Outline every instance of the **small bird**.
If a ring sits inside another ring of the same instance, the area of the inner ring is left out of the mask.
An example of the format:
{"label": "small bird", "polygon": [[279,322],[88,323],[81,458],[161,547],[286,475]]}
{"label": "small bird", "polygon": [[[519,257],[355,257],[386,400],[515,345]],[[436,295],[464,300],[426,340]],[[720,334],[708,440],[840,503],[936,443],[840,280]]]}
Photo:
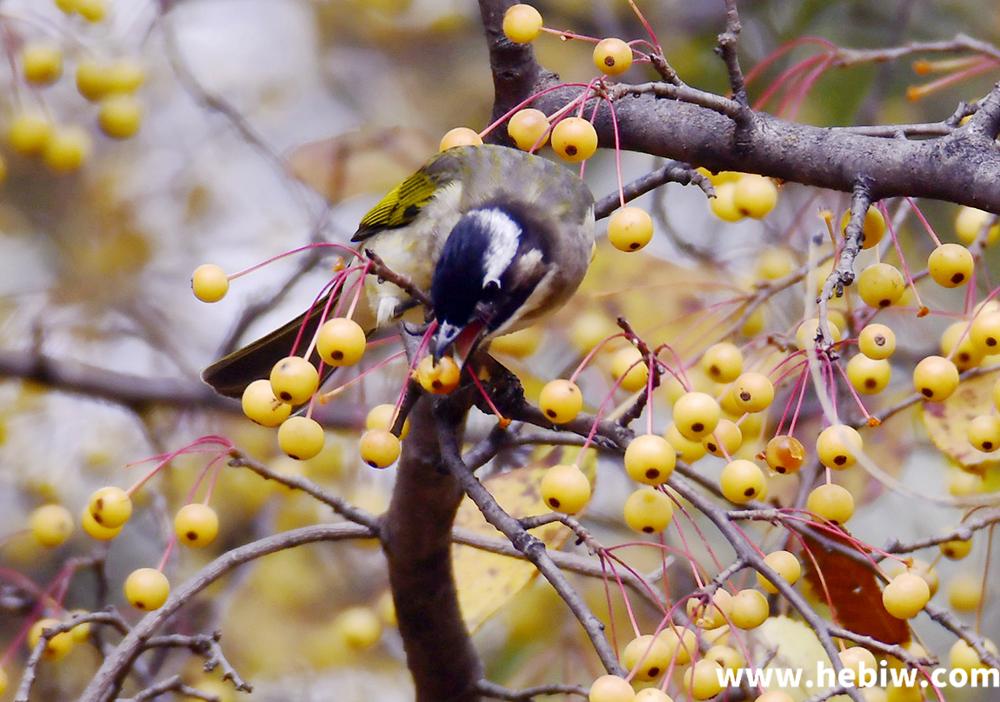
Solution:
{"label": "small bird", "polygon": [[[588,268],[594,244],[594,198],[588,186],[567,168],[535,155],[500,145],[458,146],[435,155],[422,168],[395,187],[363,217],[352,241],[378,255],[388,268],[429,293],[437,325],[430,349],[437,360],[458,342],[471,346],[525,327],[560,308],[576,290]],[[293,340],[304,324],[307,338],[319,326],[323,304],[268,335],[218,361],[204,371],[203,379],[224,395],[238,397],[249,382],[268,375],[273,364],[289,353]],[[369,276],[365,290],[375,318],[368,333],[397,321],[410,305],[410,296],[395,284]]]}

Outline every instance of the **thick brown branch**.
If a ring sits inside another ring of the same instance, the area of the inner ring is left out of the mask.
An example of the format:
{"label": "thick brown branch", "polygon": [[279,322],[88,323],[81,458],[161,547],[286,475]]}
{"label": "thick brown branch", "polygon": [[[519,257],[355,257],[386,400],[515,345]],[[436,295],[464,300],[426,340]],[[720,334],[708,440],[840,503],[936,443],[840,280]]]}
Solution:
{"label": "thick brown branch", "polygon": [[[431,414],[432,397],[423,396],[410,414],[411,429],[399,463],[392,499],[381,530],[383,548],[388,564],[389,579],[409,668],[415,684],[417,702],[472,702],[479,699],[476,686],[484,673],[463,621],[452,571],[452,525],[463,493],[456,478],[449,472],[442,459]],[[464,419],[464,411],[456,419],[452,430],[457,432]]]}

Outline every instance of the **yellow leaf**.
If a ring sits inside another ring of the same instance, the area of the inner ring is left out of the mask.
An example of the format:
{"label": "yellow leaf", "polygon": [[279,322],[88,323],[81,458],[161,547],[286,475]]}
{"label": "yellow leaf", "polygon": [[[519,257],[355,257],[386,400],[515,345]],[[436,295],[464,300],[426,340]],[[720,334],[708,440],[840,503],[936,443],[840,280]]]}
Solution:
{"label": "yellow leaf", "polygon": [[965,469],[974,469],[979,472],[996,463],[996,458],[973,447],[967,437],[967,428],[970,421],[977,416],[993,413],[992,390],[1000,372],[993,372],[963,381],[952,395],[944,403],[924,403],[922,413],[925,426],[932,441],[937,448]]}
{"label": "yellow leaf", "polygon": [[[783,669],[802,670],[801,686],[794,688],[785,688],[776,684],[778,674],[772,674],[772,683],[768,691],[780,690],[786,692],[796,702],[801,702],[821,693],[828,688],[806,687],[805,683],[813,679],[816,675],[818,665],[831,668],[830,660],[812,629],[802,622],[783,616],[768,618],[761,626],[754,630],[754,634],[764,650],[777,650],[767,667],[774,670]],[[837,702],[845,698],[839,696],[832,699]]]}
{"label": "yellow leaf", "polygon": [[[524,560],[495,554],[468,546],[456,545],[453,552],[453,562],[461,609],[466,625],[473,632],[531,582],[538,572],[532,564]],[[537,452],[530,464],[485,480],[484,484],[501,506],[513,517],[520,518],[548,513],[549,509],[544,505],[539,492],[539,484],[548,467],[559,462],[569,462],[576,458],[578,448],[557,448]],[[455,524],[460,528],[491,538],[505,539],[501,533],[485,521],[475,504],[466,497],[459,509]],[[557,522],[531,531],[552,550],[561,547],[571,535],[570,530]],[[593,483],[595,473],[596,453],[589,449],[578,465]]]}

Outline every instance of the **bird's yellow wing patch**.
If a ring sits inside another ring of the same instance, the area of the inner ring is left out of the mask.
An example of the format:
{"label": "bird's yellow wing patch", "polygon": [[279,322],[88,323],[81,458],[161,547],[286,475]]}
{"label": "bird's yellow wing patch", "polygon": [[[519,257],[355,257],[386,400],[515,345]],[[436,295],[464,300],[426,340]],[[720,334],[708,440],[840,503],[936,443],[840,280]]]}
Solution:
{"label": "bird's yellow wing patch", "polygon": [[383,230],[405,226],[414,220],[420,212],[434,197],[440,184],[434,176],[422,169],[407,178],[385,195],[362,219],[352,241],[361,241]]}

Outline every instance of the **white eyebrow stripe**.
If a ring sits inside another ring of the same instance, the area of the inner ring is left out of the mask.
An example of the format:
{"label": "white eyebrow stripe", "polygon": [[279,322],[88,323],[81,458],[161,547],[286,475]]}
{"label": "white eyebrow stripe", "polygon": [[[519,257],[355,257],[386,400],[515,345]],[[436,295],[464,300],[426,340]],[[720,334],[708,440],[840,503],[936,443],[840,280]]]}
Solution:
{"label": "white eyebrow stripe", "polygon": [[480,226],[490,233],[490,238],[484,259],[484,267],[485,271],[483,284],[493,281],[499,282],[501,275],[509,267],[517,252],[522,228],[507,214],[499,208],[489,208],[472,211],[468,214],[475,218]]}

